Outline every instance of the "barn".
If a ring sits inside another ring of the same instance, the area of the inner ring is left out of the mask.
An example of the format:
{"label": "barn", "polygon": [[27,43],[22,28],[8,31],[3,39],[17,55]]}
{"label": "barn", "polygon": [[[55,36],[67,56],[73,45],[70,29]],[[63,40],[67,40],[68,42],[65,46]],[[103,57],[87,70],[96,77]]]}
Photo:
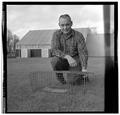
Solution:
{"label": "barn", "polygon": [[[16,51],[17,57],[25,58],[32,57],[50,57],[51,55],[50,51],[51,47],[51,42],[52,36],[55,30],[31,30],[17,43],[16,47]],[[101,34],[97,34],[92,32],[92,28],[76,28],[74,29],[80,32],[81,32],[86,40],[87,49],[88,49],[89,56],[105,56],[105,46],[104,42],[105,38],[105,34],[109,35],[107,36],[109,37],[110,35],[111,45],[110,43],[111,47],[110,46],[111,53],[110,55],[114,56],[114,34],[109,33]],[[109,48],[108,49],[109,51]]]}
{"label": "barn", "polygon": [[33,30],[29,31],[17,44],[16,47],[17,51],[17,55],[22,58],[33,57],[49,57],[49,52],[48,54],[50,47],[50,40],[54,31],[52,30]]}
{"label": "barn", "polygon": [[[25,58],[32,57],[50,57],[51,42],[52,36],[55,30],[32,30],[28,32],[16,45],[16,51],[17,57]],[[74,29],[82,33],[86,40],[88,33],[90,33],[90,29],[88,28],[76,28]]]}

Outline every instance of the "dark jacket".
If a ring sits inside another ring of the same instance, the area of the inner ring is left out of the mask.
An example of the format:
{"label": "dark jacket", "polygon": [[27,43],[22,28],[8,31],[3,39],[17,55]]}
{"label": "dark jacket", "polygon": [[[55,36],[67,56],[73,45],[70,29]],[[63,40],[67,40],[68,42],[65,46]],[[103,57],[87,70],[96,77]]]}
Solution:
{"label": "dark jacket", "polygon": [[75,59],[78,63],[81,63],[81,66],[87,68],[88,54],[88,53],[84,37],[83,36],[81,33],[72,29],[71,30],[66,36],[66,34],[62,34],[64,33],[60,30],[55,31],[53,35],[53,37],[51,43],[52,54],[53,56],[57,56],[63,58],[64,58],[65,55],[69,55]]}

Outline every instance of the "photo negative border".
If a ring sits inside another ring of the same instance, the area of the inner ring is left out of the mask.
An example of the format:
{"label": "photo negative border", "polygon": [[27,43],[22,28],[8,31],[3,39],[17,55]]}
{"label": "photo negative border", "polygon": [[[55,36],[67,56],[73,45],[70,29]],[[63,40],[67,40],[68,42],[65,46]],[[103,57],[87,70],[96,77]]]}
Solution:
{"label": "photo negative border", "polygon": [[[109,32],[110,30],[110,22],[109,23],[106,23],[106,19],[107,20],[111,21],[110,20],[110,9],[109,5],[114,5],[114,62],[111,57],[112,56],[107,56],[107,53],[104,54],[106,54],[105,61],[105,98],[105,108],[104,112],[84,112],[87,113],[118,113],[118,56],[117,51],[118,45],[117,47],[118,41],[118,2],[2,2],[2,35],[3,51],[4,65],[3,65],[4,70],[3,81],[3,112],[6,113],[18,113],[16,112],[8,112],[7,109],[7,52],[6,43],[7,43],[5,38],[7,38],[7,23],[6,25],[7,19],[7,5],[105,5],[103,6],[104,12],[104,26],[105,32]],[[106,37],[105,35],[105,50],[107,50],[106,47],[110,47],[110,40],[107,35]],[[84,113],[82,112],[69,112],[72,113]],[[52,113],[58,113],[56,112],[49,112]],[[22,113],[27,113],[25,112],[19,112]],[[44,113],[48,113],[46,112],[41,112]],[[108,27],[108,28],[105,27],[109,26]],[[64,113],[66,112],[61,112]],[[106,39],[107,38],[109,39]]]}

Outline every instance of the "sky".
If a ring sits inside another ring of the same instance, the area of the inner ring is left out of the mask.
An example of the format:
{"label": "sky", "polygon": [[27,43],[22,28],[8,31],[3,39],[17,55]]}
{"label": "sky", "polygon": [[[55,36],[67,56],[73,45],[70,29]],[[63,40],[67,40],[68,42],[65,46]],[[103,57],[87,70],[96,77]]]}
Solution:
{"label": "sky", "polygon": [[33,30],[52,29],[59,29],[58,23],[58,19],[61,14],[68,14],[70,15],[73,22],[73,28],[77,28],[92,27],[96,27],[96,31],[99,33],[103,33],[104,31],[103,25],[104,27],[103,20],[103,6],[101,5],[7,5],[7,28],[9,29],[21,39],[28,31]]}

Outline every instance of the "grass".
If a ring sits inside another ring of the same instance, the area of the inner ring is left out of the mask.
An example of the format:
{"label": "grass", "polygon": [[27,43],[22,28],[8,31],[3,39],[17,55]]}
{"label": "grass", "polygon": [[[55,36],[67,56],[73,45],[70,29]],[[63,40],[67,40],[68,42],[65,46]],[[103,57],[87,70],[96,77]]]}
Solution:
{"label": "grass", "polygon": [[[53,73],[49,73],[46,71],[52,71],[51,65],[50,63],[50,59],[40,58],[17,59],[7,59],[7,112],[85,112],[104,111],[104,58],[94,58],[90,57],[88,63],[88,71],[94,72],[95,76],[96,77],[92,76],[90,78],[90,82],[86,84],[85,91],[84,89],[84,85],[67,87],[69,92],[65,93],[53,93],[44,91],[43,88],[47,86],[55,86],[59,87],[59,83],[56,79],[54,74]],[[34,87],[35,85],[36,90],[32,90],[33,88],[31,85],[30,74],[31,76],[33,72],[35,72],[36,80],[33,85]],[[41,74],[40,71],[44,71],[44,74]],[[37,84],[39,87],[36,88]]]}

